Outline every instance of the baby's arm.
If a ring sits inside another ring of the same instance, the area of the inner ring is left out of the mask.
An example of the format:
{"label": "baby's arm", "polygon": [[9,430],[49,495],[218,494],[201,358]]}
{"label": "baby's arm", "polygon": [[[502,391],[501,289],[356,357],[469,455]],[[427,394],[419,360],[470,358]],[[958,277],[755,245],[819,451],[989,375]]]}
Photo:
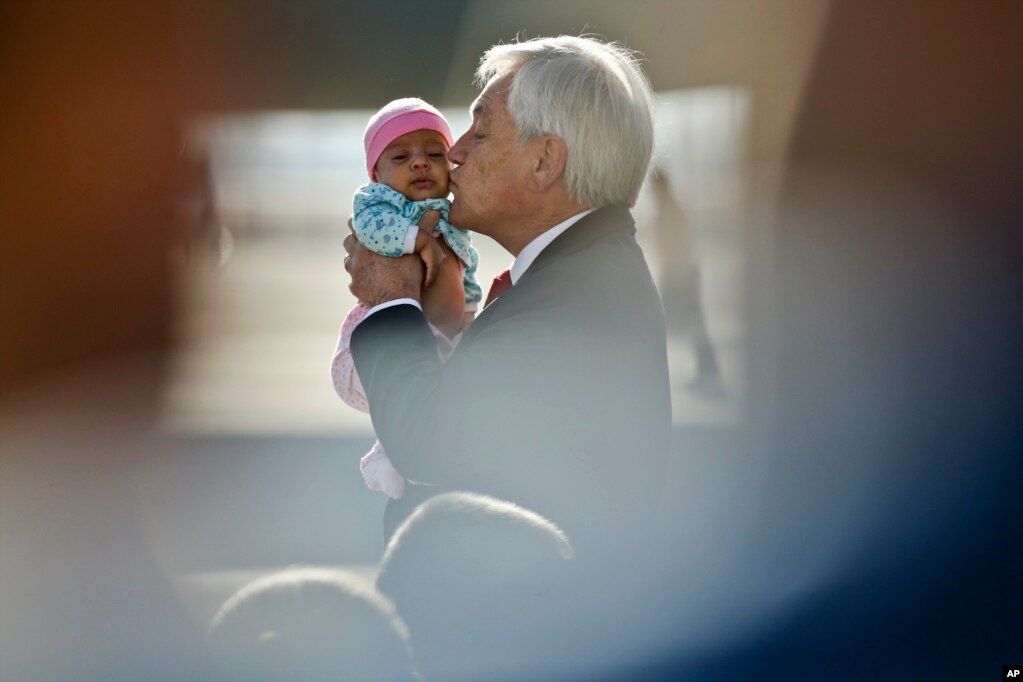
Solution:
{"label": "baby's arm", "polygon": [[440,219],[440,213],[436,210],[431,210],[426,212],[420,220],[418,234],[415,241],[414,252],[419,254],[424,263],[426,272],[424,286],[432,284],[436,277],[442,262],[447,256],[434,235],[434,230]]}
{"label": "baby's arm", "polygon": [[360,188],[355,194],[353,204],[353,231],[362,245],[378,254],[390,257],[399,257],[413,252],[412,244],[418,232],[417,226],[402,213],[407,201],[401,194],[385,185],[374,183]]}

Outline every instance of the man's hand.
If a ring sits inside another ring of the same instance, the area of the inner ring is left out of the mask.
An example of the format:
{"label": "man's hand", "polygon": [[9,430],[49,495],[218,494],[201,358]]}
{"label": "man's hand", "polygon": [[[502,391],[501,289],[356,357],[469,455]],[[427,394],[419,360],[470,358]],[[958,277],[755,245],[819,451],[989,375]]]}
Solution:
{"label": "man's hand", "polygon": [[[379,255],[360,245],[353,231],[345,237],[343,244],[348,255],[344,259],[345,269],[351,277],[349,289],[358,300],[371,307],[390,301],[403,298],[409,298],[421,301],[421,283],[423,279],[423,263],[420,257],[414,254],[393,258]],[[351,219],[348,225],[351,231]]]}

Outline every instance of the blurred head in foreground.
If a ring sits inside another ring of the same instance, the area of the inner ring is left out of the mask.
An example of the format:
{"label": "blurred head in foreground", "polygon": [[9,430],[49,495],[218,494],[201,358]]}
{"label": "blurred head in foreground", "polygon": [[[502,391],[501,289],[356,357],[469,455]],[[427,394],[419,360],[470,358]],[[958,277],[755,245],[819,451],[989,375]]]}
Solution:
{"label": "blurred head in foreground", "polygon": [[228,679],[233,680],[414,680],[406,630],[390,602],[371,587],[346,571],[324,568],[293,568],[256,580],[241,589],[224,603],[212,622],[209,634],[210,647]]}
{"label": "blurred head in foreground", "polygon": [[519,506],[487,496],[458,492],[435,496],[421,505],[400,527],[386,549],[377,582],[378,589],[392,599],[409,627],[416,659],[422,673],[430,680],[535,678],[538,671],[550,669],[560,651],[553,619],[562,603],[564,585],[574,552],[566,536],[550,521]]}

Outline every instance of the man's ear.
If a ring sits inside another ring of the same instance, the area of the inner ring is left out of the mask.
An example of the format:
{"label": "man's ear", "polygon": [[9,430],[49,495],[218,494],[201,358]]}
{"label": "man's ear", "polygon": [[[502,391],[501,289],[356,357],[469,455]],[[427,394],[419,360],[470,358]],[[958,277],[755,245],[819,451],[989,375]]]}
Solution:
{"label": "man's ear", "polygon": [[551,135],[547,135],[532,141],[535,146],[534,153],[534,162],[530,180],[530,188],[539,192],[545,191],[562,178],[567,161],[568,151],[567,146],[562,138]]}

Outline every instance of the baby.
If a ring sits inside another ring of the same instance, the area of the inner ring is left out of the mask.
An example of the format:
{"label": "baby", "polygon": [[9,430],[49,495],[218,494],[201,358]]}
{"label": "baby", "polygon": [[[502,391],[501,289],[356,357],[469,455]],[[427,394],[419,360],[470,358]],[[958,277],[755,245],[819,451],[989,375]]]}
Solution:
{"label": "baby", "polygon": [[[367,172],[372,181],[355,192],[352,227],[362,245],[381,255],[397,257],[415,252],[423,260],[426,271],[422,296],[423,310],[436,339],[439,359],[446,362],[466,326],[471,323],[482,293],[475,276],[479,256],[470,241],[468,231],[448,224],[449,163],[446,155],[453,141],[448,123],[436,108],[417,98],[404,98],[387,104],[369,120],[364,136]],[[367,315],[369,308],[360,303],[346,315],[330,370],[335,391],[349,405],[368,413],[368,403],[351,356],[350,343],[353,330]],[[398,500],[404,493],[405,479],[395,470],[378,440],[359,464],[367,486]]]}

